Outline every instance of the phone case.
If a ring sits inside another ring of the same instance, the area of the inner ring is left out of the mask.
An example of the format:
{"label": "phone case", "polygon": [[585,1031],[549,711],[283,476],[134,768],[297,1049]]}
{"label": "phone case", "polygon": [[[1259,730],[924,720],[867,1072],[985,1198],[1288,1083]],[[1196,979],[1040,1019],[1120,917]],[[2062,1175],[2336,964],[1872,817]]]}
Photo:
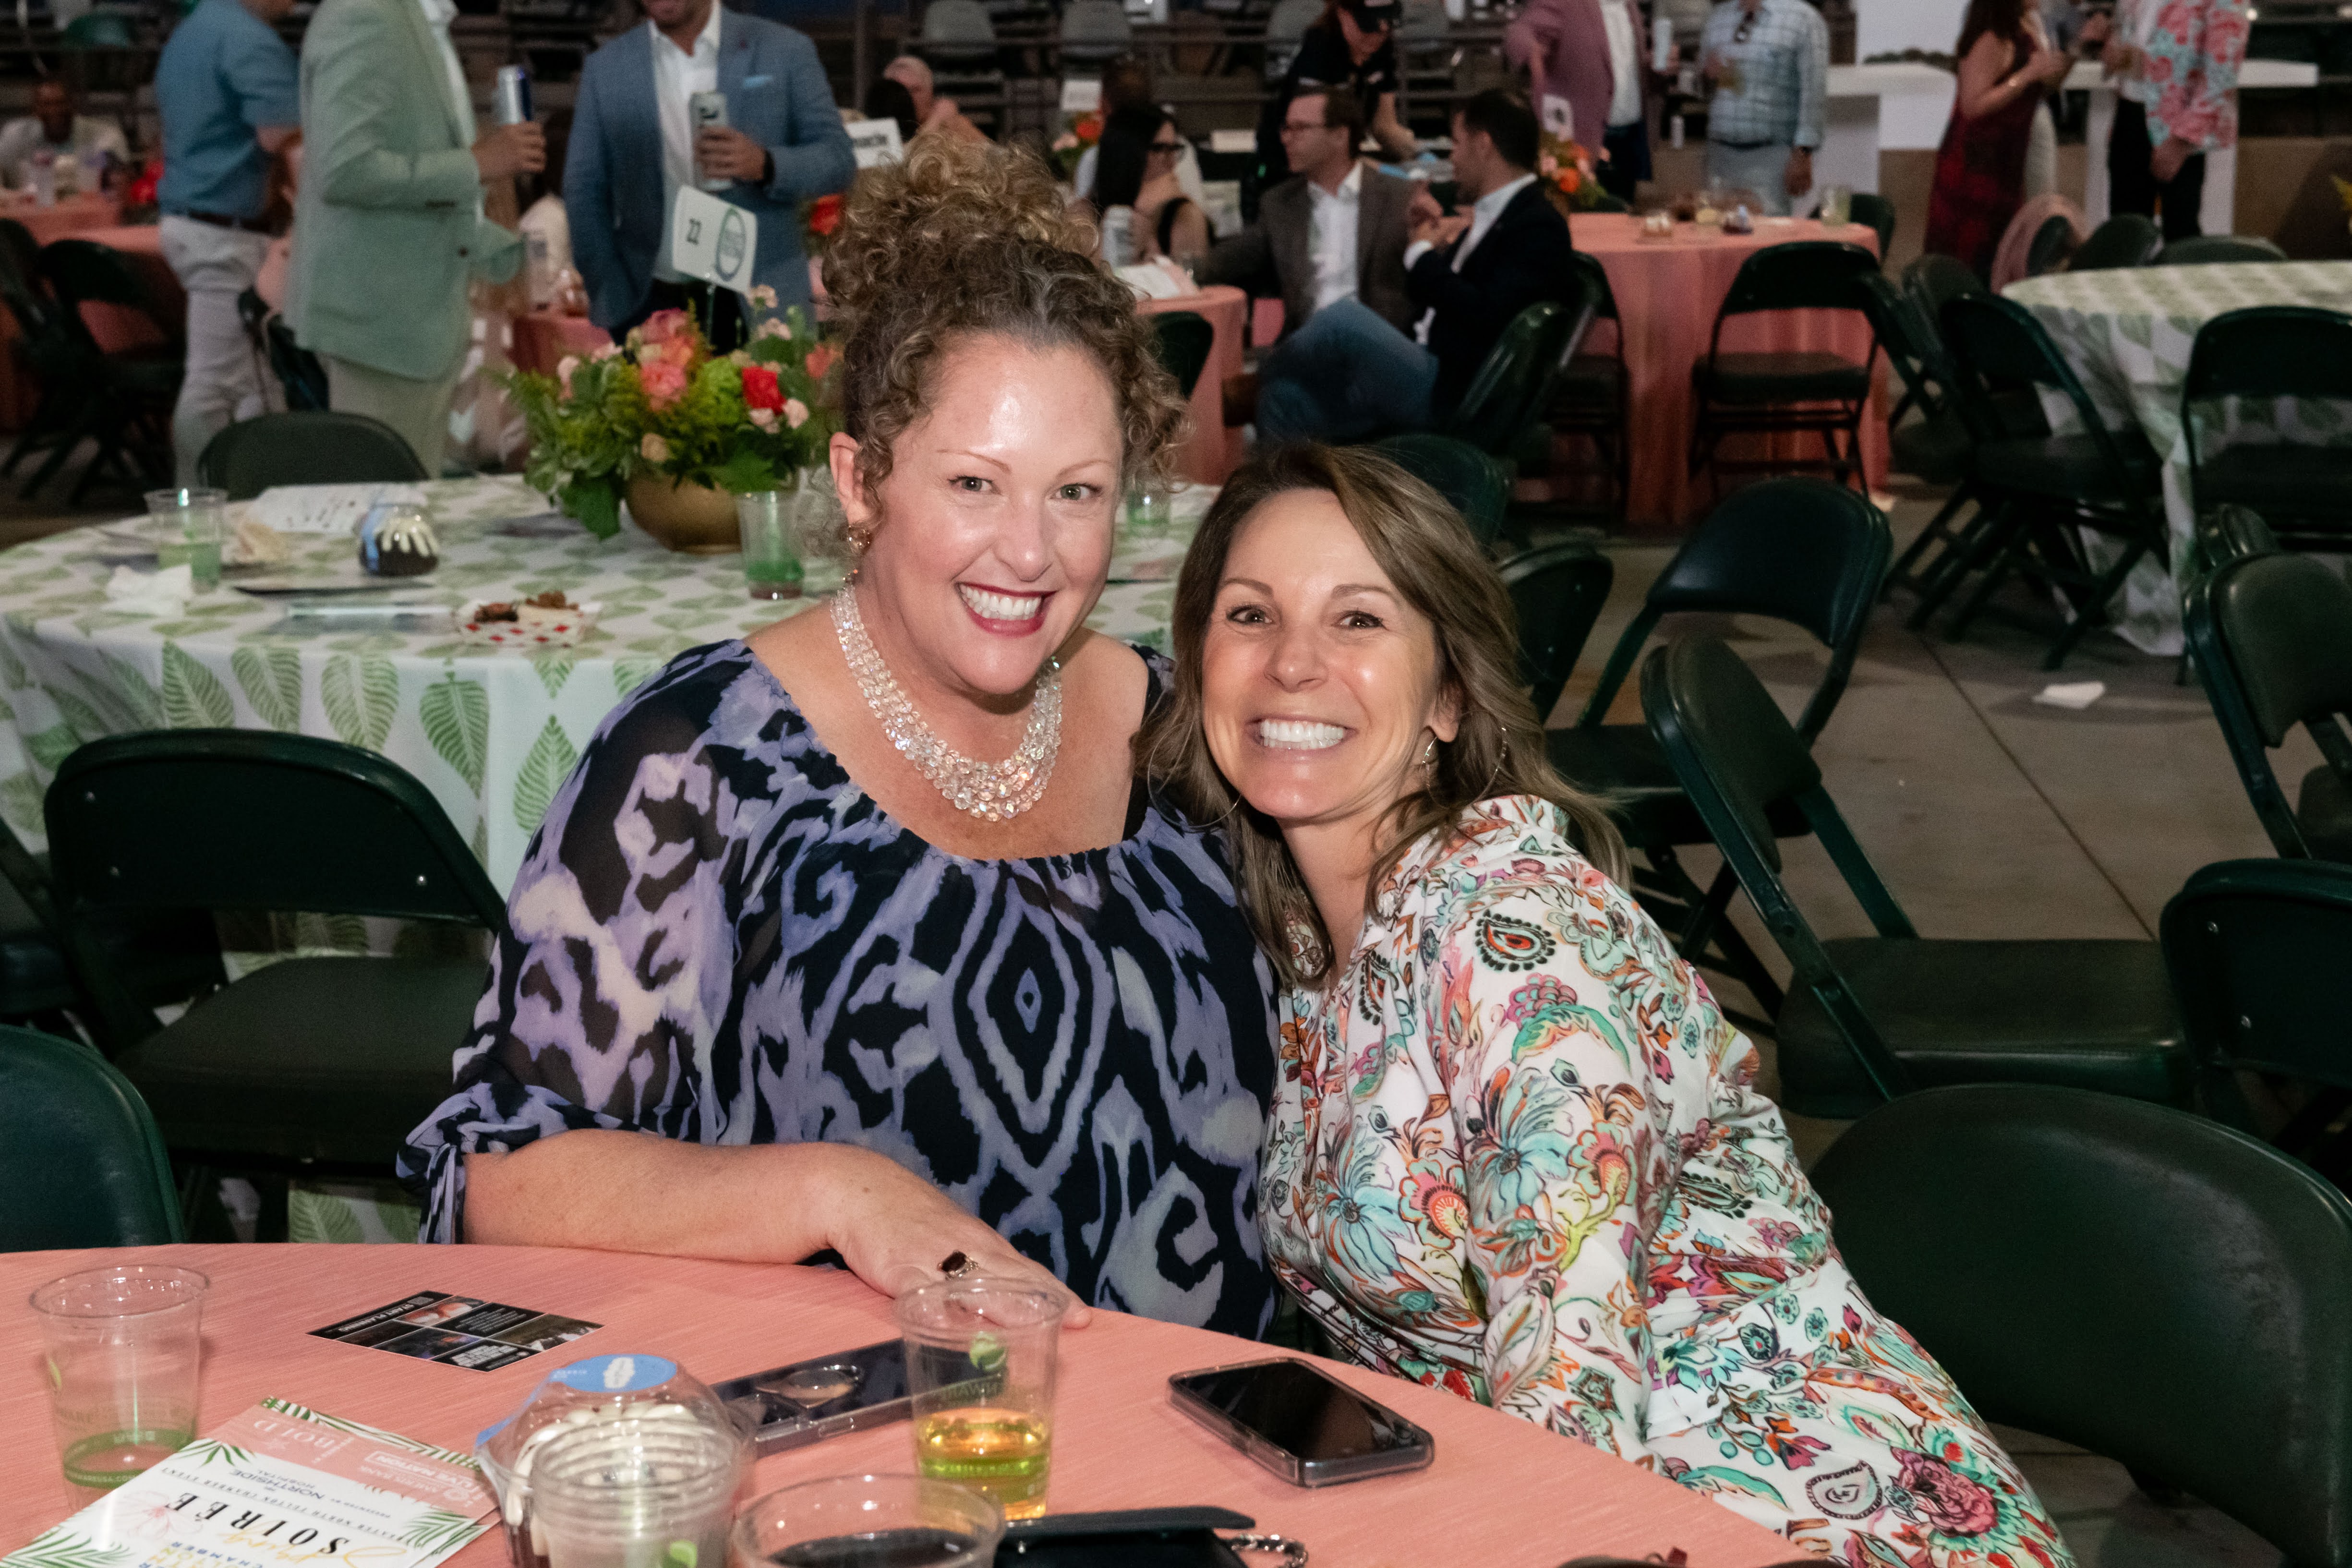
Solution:
{"label": "phone case", "polygon": [[1433,1462],[1434,1442],[1431,1434],[1360,1393],[1318,1373],[1349,1395],[1380,1411],[1414,1436],[1413,1445],[1385,1453],[1336,1460],[1311,1460],[1279,1446],[1235,1422],[1185,1386],[1187,1378],[1300,1360],[1296,1357],[1276,1357],[1172,1374],[1169,1380],[1171,1402],[1176,1407],[1291,1484],[1308,1489],[1424,1468]]}
{"label": "phone case", "polygon": [[994,1568],[1248,1568],[1240,1551],[1279,1552],[1287,1568],[1306,1568],[1309,1555],[1301,1544],[1269,1536],[1244,1536],[1230,1541],[1215,1533],[1218,1530],[1248,1531],[1255,1522],[1249,1517],[1214,1507],[1182,1507],[1046,1516],[1010,1524],[997,1552]]}

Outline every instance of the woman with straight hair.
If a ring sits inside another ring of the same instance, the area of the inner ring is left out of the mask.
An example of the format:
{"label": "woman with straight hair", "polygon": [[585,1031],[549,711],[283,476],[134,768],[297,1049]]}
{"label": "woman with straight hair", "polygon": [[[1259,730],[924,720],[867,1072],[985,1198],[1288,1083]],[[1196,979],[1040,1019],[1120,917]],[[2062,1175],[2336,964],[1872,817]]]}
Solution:
{"label": "woman with straight hair", "polygon": [[1176,688],[1136,742],[1147,773],[1195,814],[1228,823],[1244,910],[1283,983],[1282,1060],[1261,1174],[1260,1217],[1278,1276],[1348,1356],[1515,1415],[1652,1469],[1852,1568],[2068,1568],[2067,1548],[2030,1489],[1938,1365],[1865,1300],[1835,1255],[1827,1212],[1804,1178],[1777,1109],[1753,1088],[1758,1055],[1620,883],[1625,856],[1608,817],[1546,763],[1540,721],[1519,681],[1512,600],[1462,522],[1436,493],[1368,449],[1278,448],[1234,475],[1196,536],[1175,590]]}
{"label": "woman with straight hair", "polygon": [[1202,208],[1183,194],[1176,172],[1185,145],[1168,112],[1155,105],[1136,102],[1115,110],[1108,116],[1098,145],[1092,197],[1097,212],[1107,216],[1118,207],[1130,211],[1129,255],[1108,258],[1123,265],[1160,256],[1194,259],[1205,255],[1213,237]]}

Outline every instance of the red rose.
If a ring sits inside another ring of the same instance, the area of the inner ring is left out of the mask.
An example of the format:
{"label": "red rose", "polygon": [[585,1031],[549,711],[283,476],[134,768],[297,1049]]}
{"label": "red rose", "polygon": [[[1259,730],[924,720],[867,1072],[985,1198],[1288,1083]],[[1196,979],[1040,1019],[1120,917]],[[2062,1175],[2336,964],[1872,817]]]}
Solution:
{"label": "red rose", "polygon": [[748,407],[756,410],[761,409],[781,412],[785,405],[775,371],[770,366],[755,363],[743,366],[740,373],[743,395]]}
{"label": "red rose", "polygon": [[830,237],[837,227],[841,219],[843,204],[838,193],[819,197],[812,206],[808,221],[809,231],[820,237]]}

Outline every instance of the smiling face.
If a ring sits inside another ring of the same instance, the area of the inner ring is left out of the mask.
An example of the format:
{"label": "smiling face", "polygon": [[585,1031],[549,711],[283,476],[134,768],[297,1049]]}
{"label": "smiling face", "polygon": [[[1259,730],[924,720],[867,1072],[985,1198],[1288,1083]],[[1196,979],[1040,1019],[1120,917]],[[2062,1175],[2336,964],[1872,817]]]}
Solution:
{"label": "smiling face", "polygon": [[1091,356],[1074,346],[1034,349],[1008,337],[983,334],[950,345],[940,358],[925,412],[893,441],[891,470],[872,498],[863,493],[855,470],[856,441],[835,436],[831,461],[851,533],[872,540],[858,566],[857,606],[884,658],[919,708],[927,694],[1002,707],[990,700],[1022,696],[1047,658],[1066,643],[1093,607],[1107,576],[1121,478],[1122,447],[1118,403],[1108,378]]}
{"label": "smiling face", "polygon": [[1202,650],[1202,712],[1207,746],[1219,770],[1246,801],[1288,833],[1337,826],[1370,839],[1391,805],[1421,786],[1421,759],[1431,737],[1450,742],[1455,733],[1457,700],[1441,681],[1439,651],[1433,624],[1399,594],[1331,493],[1300,489],[1276,495],[1258,506],[1238,529],[1222,571]]}

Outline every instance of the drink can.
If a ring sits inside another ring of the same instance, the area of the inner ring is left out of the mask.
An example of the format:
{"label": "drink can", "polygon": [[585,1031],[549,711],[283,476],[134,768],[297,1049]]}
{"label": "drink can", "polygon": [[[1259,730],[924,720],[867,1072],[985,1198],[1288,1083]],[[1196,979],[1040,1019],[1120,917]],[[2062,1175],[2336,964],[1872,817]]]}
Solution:
{"label": "drink can", "polygon": [[[719,91],[699,91],[689,95],[688,101],[690,137],[697,137],[704,129],[727,127],[729,123],[726,96]],[[715,191],[726,189],[733,183],[728,179],[698,179],[698,184],[704,190]]]}
{"label": "drink can", "polygon": [[520,65],[506,65],[498,69],[495,87],[494,108],[497,123],[514,124],[530,121],[533,118],[532,88],[528,68]]}

